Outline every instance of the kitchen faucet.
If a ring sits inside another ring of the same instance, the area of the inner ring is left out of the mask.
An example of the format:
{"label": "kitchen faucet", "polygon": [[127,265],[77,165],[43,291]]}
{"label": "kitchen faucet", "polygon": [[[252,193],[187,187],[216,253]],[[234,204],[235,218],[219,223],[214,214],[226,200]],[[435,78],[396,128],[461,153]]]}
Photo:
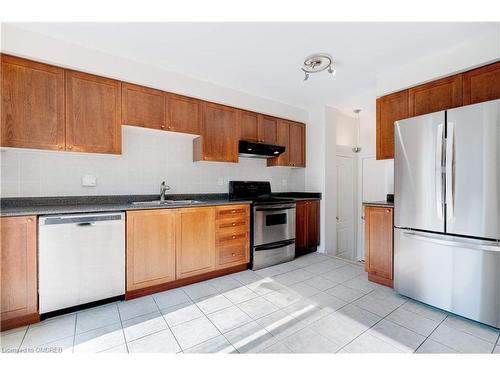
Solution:
{"label": "kitchen faucet", "polygon": [[165,181],[162,181],[161,185],[160,186],[160,201],[165,201],[165,195],[166,191],[171,189],[172,188],[168,185],[167,185]]}

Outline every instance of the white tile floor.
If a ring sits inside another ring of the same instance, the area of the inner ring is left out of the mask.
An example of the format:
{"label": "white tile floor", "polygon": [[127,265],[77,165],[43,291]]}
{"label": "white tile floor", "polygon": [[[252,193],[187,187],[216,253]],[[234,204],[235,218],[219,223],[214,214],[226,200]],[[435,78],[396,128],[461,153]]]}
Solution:
{"label": "white tile floor", "polygon": [[130,301],[113,303],[43,321],[37,324],[1,333],[2,352],[43,352],[76,353],[84,352],[135,353],[147,352],[176,353],[364,353],[382,352],[389,353],[413,352],[422,353],[500,353],[499,330],[449,314],[403,297],[388,288],[369,282],[362,267],[313,252],[290,262],[254,272],[249,270]]}

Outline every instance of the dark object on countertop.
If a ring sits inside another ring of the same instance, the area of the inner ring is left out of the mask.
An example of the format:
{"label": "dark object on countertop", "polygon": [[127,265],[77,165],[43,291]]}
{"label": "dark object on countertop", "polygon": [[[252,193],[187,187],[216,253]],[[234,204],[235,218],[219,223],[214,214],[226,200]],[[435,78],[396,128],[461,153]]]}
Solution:
{"label": "dark object on countertop", "polygon": [[392,203],[394,202],[394,194],[387,194],[386,197],[386,201]]}

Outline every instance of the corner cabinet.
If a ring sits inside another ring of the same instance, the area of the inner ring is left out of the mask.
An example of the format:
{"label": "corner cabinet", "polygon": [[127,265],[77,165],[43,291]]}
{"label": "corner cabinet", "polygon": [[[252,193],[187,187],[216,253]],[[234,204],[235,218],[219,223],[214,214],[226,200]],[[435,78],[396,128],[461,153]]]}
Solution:
{"label": "corner cabinet", "polygon": [[286,147],[285,152],[278,157],[267,160],[267,166],[306,167],[305,157],[306,151],[305,142],[306,138],[305,133],[305,126],[304,124],[283,120],[279,120],[277,126],[277,144]]}
{"label": "corner cabinet", "polygon": [[368,272],[368,280],[385,285],[389,287],[393,287],[393,209],[389,207],[385,207],[365,206],[365,271]]}
{"label": "corner cabinet", "polygon": [[66,149],[70,151],[117,154],[121,154],[121,82],[101,77],[73,71],[66,71]]}
{"label": "corner cabinet", "polygon": [[0,280],[1,306],[1,331],[33,323],[39,321],[37,297],[37,223],[35,215],[26,217],[6,217],[0,218],[1,234],[1,242],[0,253],[1,257]]}
{"label": "corner cabinet", "polygon": [[1,55],[1,146],[10,147],[30,148],[50,150],[64,150],[65,146],[64,73],[64,69],[7,55]]}
{"label": "corner cabinet", "polygon": [[376,158],[377,160],[394,158],[394,122],[400,120],[404,119],[409,117],[409,106],[408,102],[409,94],[408,89],[376,99]]}
{"label": "corner cabinet", "polygon": [[320,244],[320,200],[305,200],[296,202],[296,257],[310,252],[316,251],[317,246]]}
{"label": "corner cabinet", "polygon": [[239,134],[238,119],[238,110],[232,107],[225,106],[207,102],[203,102],[202,107],[201,136],[193,140],[193,155],[194,161],[199,161],[238,162],[238,138]]}

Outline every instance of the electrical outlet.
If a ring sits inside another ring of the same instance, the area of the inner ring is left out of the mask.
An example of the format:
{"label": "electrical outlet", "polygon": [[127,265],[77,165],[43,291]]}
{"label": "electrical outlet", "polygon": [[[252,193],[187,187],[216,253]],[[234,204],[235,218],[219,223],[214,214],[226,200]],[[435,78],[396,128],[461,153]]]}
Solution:
{"label": "electrical outlet", "polygon": [[224,184],[224,179],[221,177],[220,176],[217,180],[217,185],[219,186],[223,186]]}
{"label": "electrical outlet", "polygon": [[93,187],[97,186],[97,180],[96,176],[92,175],[84,175],[81,180],[81,185],[84,187]]}

